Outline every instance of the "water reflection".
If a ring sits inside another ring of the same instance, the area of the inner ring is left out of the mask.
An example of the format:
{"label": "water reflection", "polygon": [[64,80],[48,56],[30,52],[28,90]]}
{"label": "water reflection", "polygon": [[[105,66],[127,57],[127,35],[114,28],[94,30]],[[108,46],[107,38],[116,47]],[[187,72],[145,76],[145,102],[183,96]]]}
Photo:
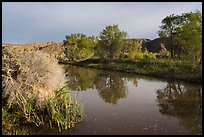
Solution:
{"label": "water reflection", "polygon": [[[98,70],[83,68],[77,68],[77,70],[75,66],[68,66],[70,67],[65,67],[66,75],[66,76],[68,79],[71,90],[77,91],[86,90],[90,88],[92,89],[96,88],[99,94],[99,95],[106,103],[117,104],[118,100],[121,98],[125,98],[127,94],[127,91],[125,82],[127,79],[126,80],[121,77],[120,74],[121,73],[114,72],[116,73],[112,73],[105,71]],[[137,85],[137,80],[133,79],[129,78],[134,81],[135,85]]]}
{"label": "water reflection", "polygon": [[[177,82],[171,81],[165,81],[162,83],[167,85],[160,85],[156,88],[156,84],[158,80],[153,78],[147,77],[149,78],[134,75],[126,73],[121,73],[108,71],[91,69],[72,66],[65,66],[65,68],[70,87],[72,91],[90,91],[87,89],[96,89],[99,95],[106,103],[116,105],[119,99],[127,98],[128,92],[128,87],[130,88],[129,82],[133,83],[134,88],[139,87],[140,88],[137,90],[141,90],[141,85],[139,86],[138,85],[139,78],[150,83],[148,84],[152,84],[152,81],[156,81],[152,86],[158,91],[151,97],[153,98],[155,97],[158,104],[160,114],[179,119],[180,127],[184,127],[192,134],[202,134],[202,86],[186,83]],[[161,89],[158,89],[163,86],[165,86]],[[144,82],[139,84],[145,84]],[[143,98],[140,93],[139,95]]]}
{"label": "water reflection", "polygon": [[92,70],[83,68],[77,68],[74,66],[68,66],[70,67],[64,66],[65,72],[66,72],[66,76],[68,80],[69,84],[69,88],[70,86],[71,90],[76,91],[82,91],[86,90],[90,88],[93,89],[95,84],[94,85],[95,79],[97,76],[97,72],[96,70]]}
{"label": "water reflection", "polygon": [[127,94],[127,90],[126,87],[125,82],[120,76],[118,73],[114,73],[116,74],[106,72],[102,72],[98,74],[95,80],[96,89],[98,90],[99,94],[104,100],[105,102],[113,104],[117,104],[117,101],[121,98],[125,98]]}
{"label": "water reflection", "polygon": [[202,133],[202,106],[201,108],[202,102],[202,96],[201,98],[202,91],[202,87],[198,87],[198,85],[181,84],[173,81],[168,81],[168,82],[165,88],[157,90],[157,99],[158,105],[160,108],[160,112],[165,115],[176,117],[180,120],[180,124],[187,128],[192,134],[198,134]]}
{"label": "water reflection", "polygon": [[[83,134],[136,134],[134,135],[143,134],[187,134],[202,134],[202,86],[193,84],[162,80],[160,79],[135,75],[127,73],[121,73],[103,70],[86,68],[71,66],[64,66],[64,67],[68,81],[68,87],[73,91],[79,92],[81,99],[86,103],[84,103],[86,111],[85,113],[87,120],[78,124],[75,128],[63,131],[64,132],[59,133],[57,128],[51,129],[46,127],[40,128],[29,128],[29,134]],[[125,99],[125,100],[118,103],[120,99]],[[99,101],[99,96],[104,101]],[[11,129],[15,131],[15,128]]]}

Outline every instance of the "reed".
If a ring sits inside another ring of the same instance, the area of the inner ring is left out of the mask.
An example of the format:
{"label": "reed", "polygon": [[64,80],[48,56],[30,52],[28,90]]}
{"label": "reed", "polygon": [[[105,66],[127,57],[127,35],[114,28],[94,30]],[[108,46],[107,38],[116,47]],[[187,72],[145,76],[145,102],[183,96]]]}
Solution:
{"label": "reed", "polygon": [[[83,120],[83,115],[80,104],[77,100],[72,98],[68,87],[65,82],[66,81],[64,72],[56,59],[47,54],[43,53],[39,51],[31,50],[22,50],[17,48],[11,47],[6,47],[3,49],[2,60],[3,64],[2,69],[2,82],[3,88],[2,99],[2,110],[3,114],[2,121],[2,130],[6,134],[20,134],[21,132],[15,132],[20,130],[15,128],[24,125],[35,125],[36,127],[49,126],[52,128],[58,127],[59,131],[61,131],[73,127],[77,123]],[[26,133],[28,132],[22,132],[22,134]]]}

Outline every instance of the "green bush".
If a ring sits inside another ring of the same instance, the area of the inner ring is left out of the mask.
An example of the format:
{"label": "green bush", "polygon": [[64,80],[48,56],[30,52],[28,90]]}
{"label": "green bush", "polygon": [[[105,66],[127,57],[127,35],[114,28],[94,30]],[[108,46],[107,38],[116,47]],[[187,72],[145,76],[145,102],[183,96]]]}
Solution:
{"label": "green bush", "polygon": [[78,34],[80,33],[76,34],[67,35],[63,45],[63,50],[65,57],[66,60],[71,61],[83,60],[89,58],[94,55],[94,49],[96,45],[98,42],[98,38],[93,36],[92,37],[88,37],[84,34]]}
{"label": "green bush", "polygon": [[169,58],[170,56],[170,52],[166,50],[162,50],[164,49],[160,50],[159,55],[159,57],[165,58]]}
{"label": "green bush", "polygon": [[141,46],[137,45],[139,46],[135,46],[129,51],[128,58],[136,60],[138,59],[142,59],[144,57],[142,51],[141,50]]}
{"label": "green bush", "polygon": [[157,53],[148,52],[146,48],[143,54],[144,58],[151,59],[152,60],[156,60],[157,59],[156,54]]}

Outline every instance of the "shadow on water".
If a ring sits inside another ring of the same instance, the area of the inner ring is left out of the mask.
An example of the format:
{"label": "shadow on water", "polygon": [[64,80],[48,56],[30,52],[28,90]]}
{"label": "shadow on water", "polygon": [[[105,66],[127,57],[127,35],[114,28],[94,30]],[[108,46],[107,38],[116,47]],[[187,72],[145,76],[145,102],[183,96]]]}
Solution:
{"label": "shadow on water", "polygon": [[180,120],[180,124],[187,128],[192,134],[201,134],[202,132],[202,91],[201,87],[198,87],[198,85],[191,85],[184,83],[179,83],[172,81],[168,81],[168,82],[165,88],[157,90],[157,100],[160,112],[165,115],[170,116],[176,117]]}

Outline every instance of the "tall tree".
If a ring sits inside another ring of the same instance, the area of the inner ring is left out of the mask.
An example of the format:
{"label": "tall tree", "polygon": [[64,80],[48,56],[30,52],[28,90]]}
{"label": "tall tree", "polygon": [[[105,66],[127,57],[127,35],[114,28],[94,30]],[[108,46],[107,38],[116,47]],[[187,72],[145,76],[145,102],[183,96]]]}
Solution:
{"label": "tall tree", "polygon": [[181,31],[180,32],[180,40],[185,41],[185,47],[188,52],[188,57],[198,64],[201,65],[202,59],[202,13],[199,11],[194,12],[186,13],[182,15],[185,19],[186,20],[184,25],[183,26]]}
{"label": "tall tree", "polygon": [[160,27],[160,29],[158,33],[161,38],[169,38],[170,44],[170,50],[171,56],[173,59],[174,55],[174,46],[173,48],[174,44],[173,42],[174,38],[175,34],[176,36],[176,31],[178,28],[178,17],[180,16],[176,15],[172,14],[173,15],[168,16],[163,19],[161,23],[163,24]]}
{"label": "tall tree", "polygon": [[184,13],[181,15],[175,15],[173,14],[164,18],[162,21],[162,25],[160,27],[159,36],[162,38],[166,38],[170,43],[170,47],[171,57],[176,57],[178,54],[179,59],[181,58],[181,54],[187,59],[194,59],[193,61],[199,63],[197,64],[201,64],[202,58],[202,13],[199,11],[195,11],[197,12]]}
{"label": "tall tree", "polygon": [[125,40],[127,36],[127,33],[119,29],[118,25],[114,24],[112,25],[106,26],[100,34],[99,39],[100,37],[100,41],[99,44],[97,48],[97,52],[100,57],[101,58],[103,59],[104,58],[112,60],[118,58],[124,44]]}

